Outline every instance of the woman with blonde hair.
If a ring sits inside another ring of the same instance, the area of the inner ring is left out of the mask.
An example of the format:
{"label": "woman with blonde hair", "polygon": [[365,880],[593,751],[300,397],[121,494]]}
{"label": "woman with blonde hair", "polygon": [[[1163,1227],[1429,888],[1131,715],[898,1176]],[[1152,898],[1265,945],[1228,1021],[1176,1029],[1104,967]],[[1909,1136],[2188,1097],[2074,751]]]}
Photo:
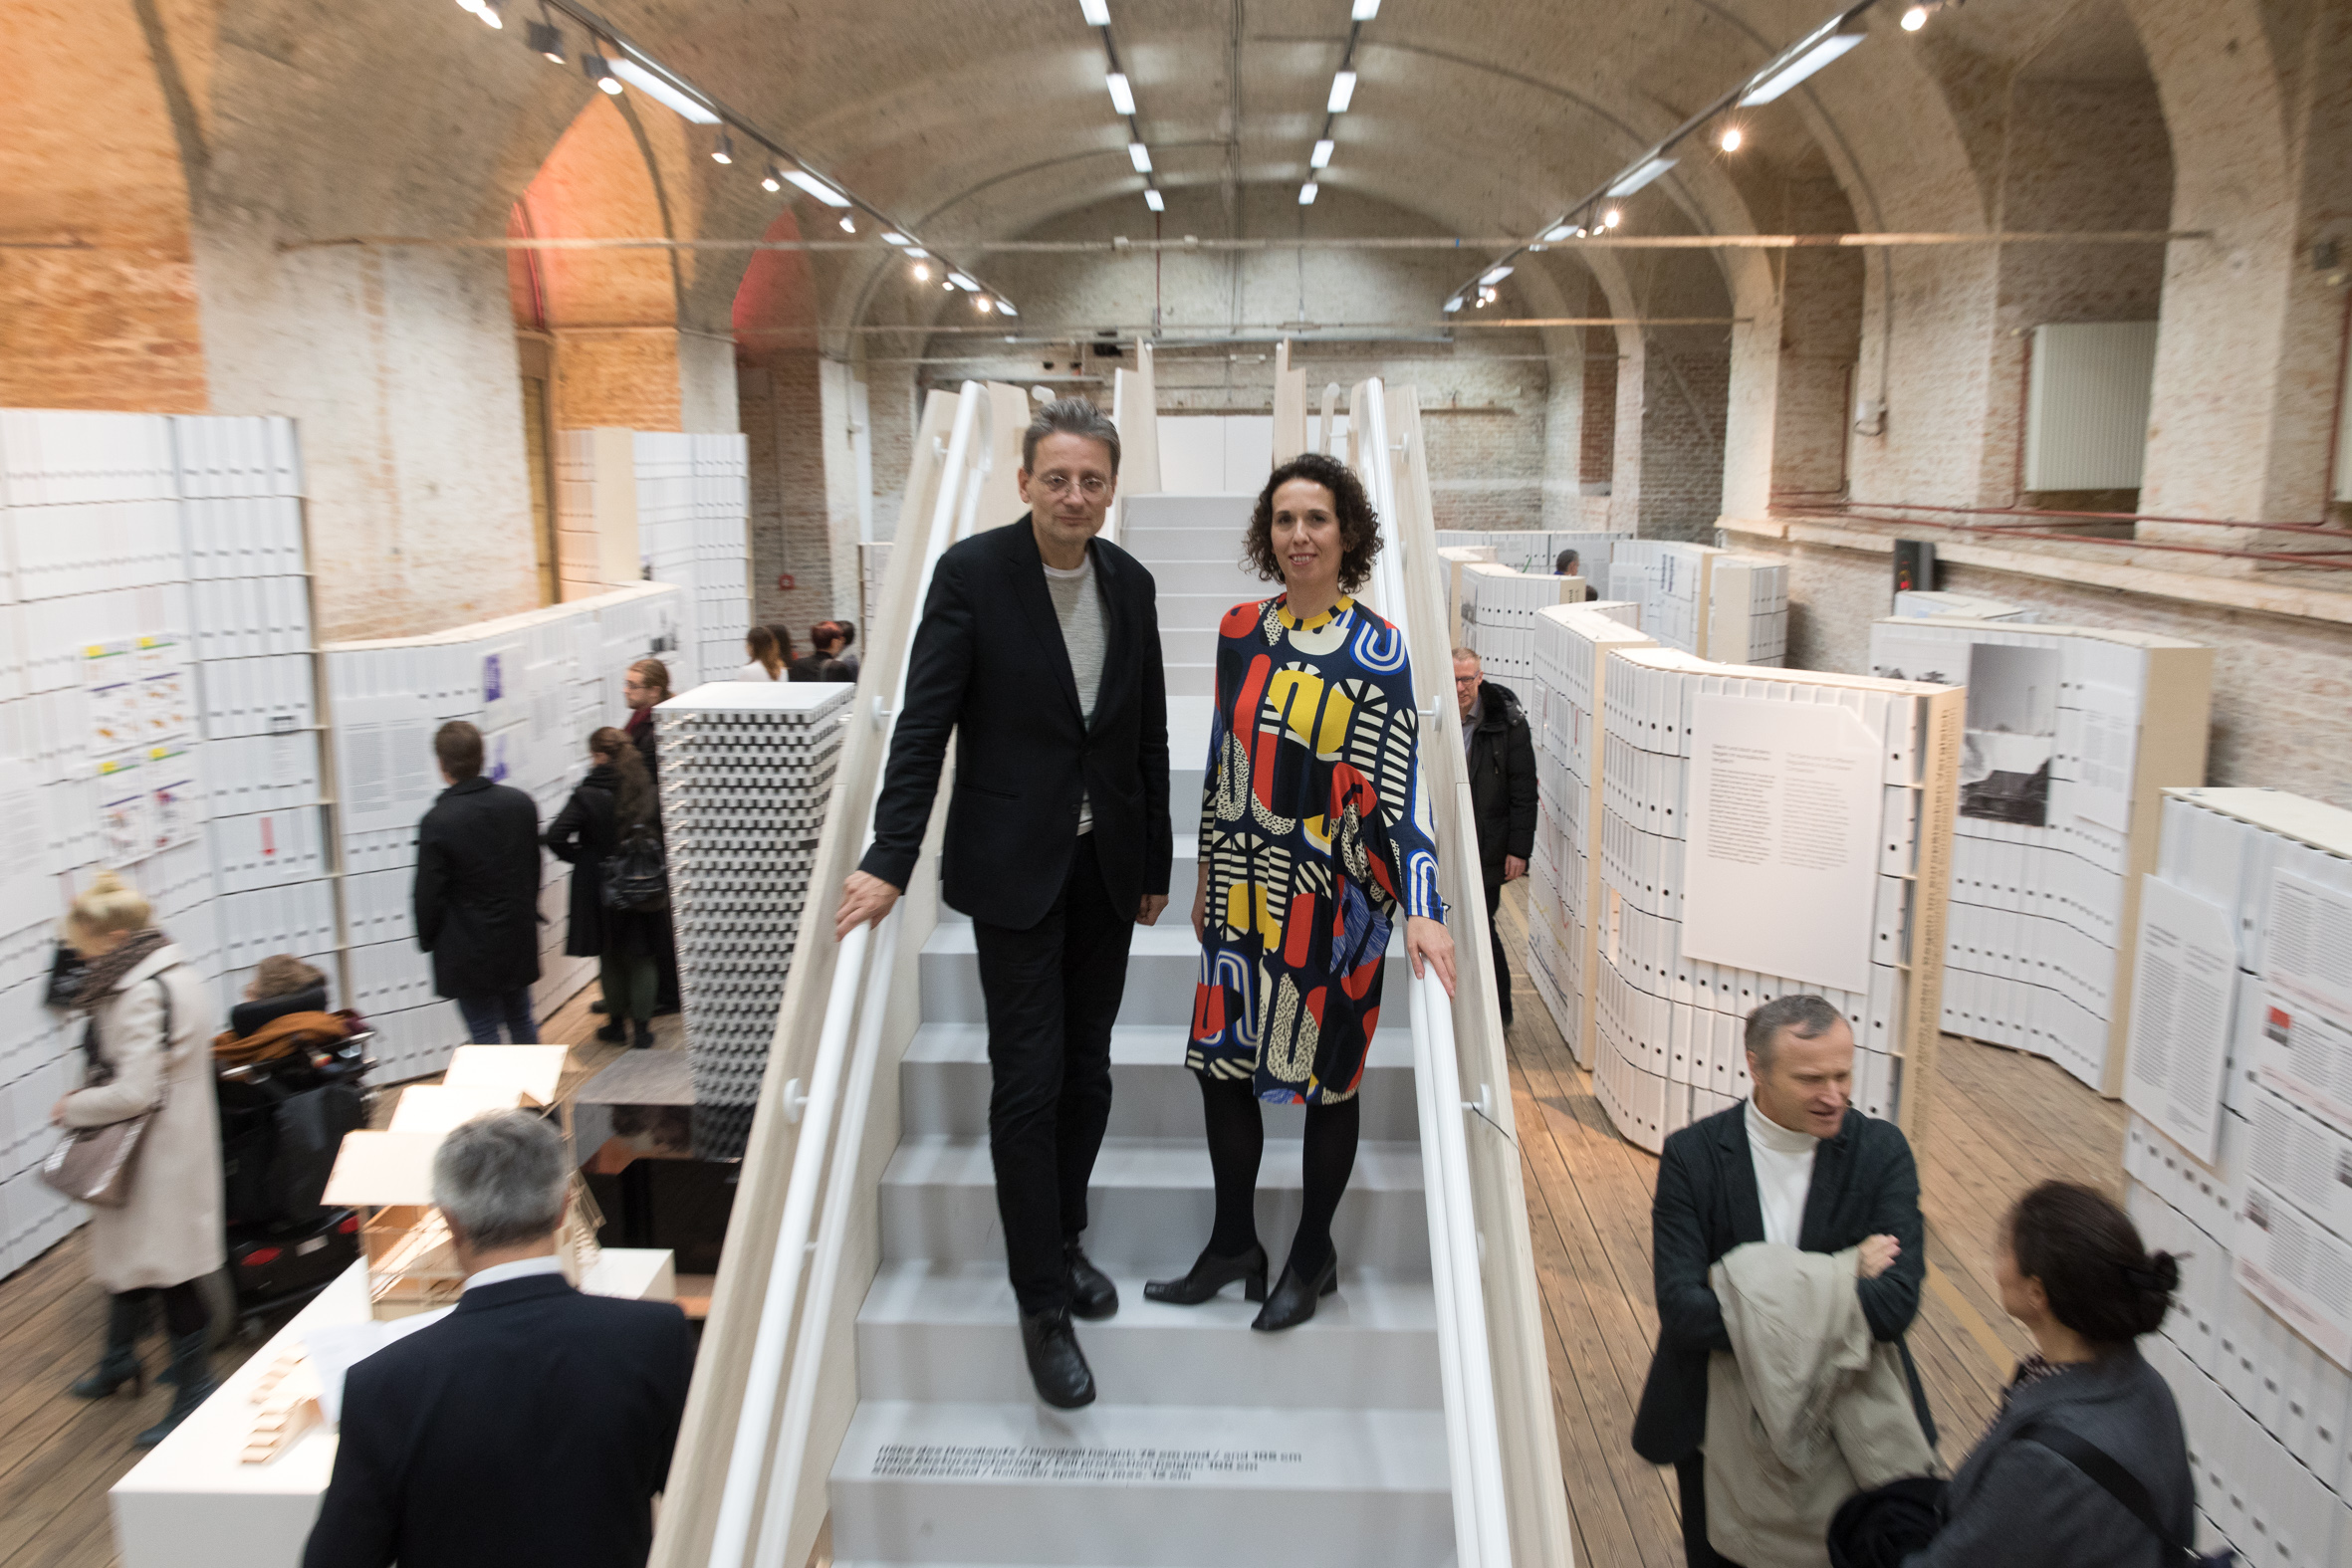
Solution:
{"label": "woman with blonde hair", "polygon": [[552,854],[573,865],[566,953],[599,958],[602,999],[609,1021],[596,1033],[599,1039],[618,1044],[625,1036],[624,1018],[633,1021],[635,1049],[653,1044],[650,1021],[656,1007],[658,946],[669,916],[664,911],[611,908],[603,897],[603,862],[619,850],[633,829],[657,826],[652,784],[643,760],[624,732],[607,726],[594,731],[588,742],[591,768],[547,830],[543,840]]}
{"label": "woman with blonde hair", "polygon": [[175,1394],[165,1417],[134,1440],[141,1449],[156,1445],[214,1390],[209,1358],[210,1313],[199,1283],[224,1265],[223,1187],[212,1063],[206,1046],[214,1016],[202,979],[152,920],[148,900],[111,871],[102,871],[71,907],[65,939],[89,964],[72,1006],[89,1017],[84,1036],[86,1084],[57,1101],[51,1120],[64,1129],[94,1128],[149,1115],[130,1170],[126,1203],[91,1210],[88,1245],[93,1271],[111,1296],[106,1349],[97,1367],[71,1387],[77,1397],[97,1400],[127,1384],[143,1394],[144,1370],[136,1348],[155,1298],[162,1303]]}

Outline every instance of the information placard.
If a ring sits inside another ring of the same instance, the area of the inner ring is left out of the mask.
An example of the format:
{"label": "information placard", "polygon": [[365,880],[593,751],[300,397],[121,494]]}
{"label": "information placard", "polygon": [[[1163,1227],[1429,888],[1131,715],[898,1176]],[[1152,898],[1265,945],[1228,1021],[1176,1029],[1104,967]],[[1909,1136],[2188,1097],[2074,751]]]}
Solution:
{"label": "information placard", "polygon": [[2230,912],[2152,875],[2143,880],[2124,1097],[2127,1104],[2208,1165],[2216,1162],[2229,1034],[2236,974],[2234,920]]}
{"label": "information placard", "polygon": [[1848,992],[1868,992],[1876,910],[1877,840],[1882,800],[1880,743],[1860,717],[1847,707],[1778,702],[1712,694],[1695,697],[1687,816],[1690,847],[1684,874],[1684,954],[1690,958]]}

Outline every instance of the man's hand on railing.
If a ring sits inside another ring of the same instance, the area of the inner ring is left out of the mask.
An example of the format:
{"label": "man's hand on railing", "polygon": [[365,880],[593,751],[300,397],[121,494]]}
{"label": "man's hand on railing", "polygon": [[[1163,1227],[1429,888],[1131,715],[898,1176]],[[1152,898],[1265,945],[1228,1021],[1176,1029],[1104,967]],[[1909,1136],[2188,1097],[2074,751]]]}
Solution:
{"label": "man's hand on railing", "polygon": [[868,923],[878,924],[890,911],[903,891],[897,887],[864,871],[854,871],[846,878],[836,916],[835,931],[836,941],[844,938],[859,926]]}
{"label": "man's hand on railing", "polygon": [[1448,930],[1441,922],[1423,917],[1408,917],[1406,924],[1405,947],[1416,978],[1424,977],[1426,967],[1434,970],[1449,999],[1454,996],[1456,978],[1454,945]]}
{"label": "man's hand on railing", "polygon": [[1141,897],[1137,919],[1138,923],[1145,926],[1153,926],[1169,904],[1171,898],[1166,894],[1146,894]]}

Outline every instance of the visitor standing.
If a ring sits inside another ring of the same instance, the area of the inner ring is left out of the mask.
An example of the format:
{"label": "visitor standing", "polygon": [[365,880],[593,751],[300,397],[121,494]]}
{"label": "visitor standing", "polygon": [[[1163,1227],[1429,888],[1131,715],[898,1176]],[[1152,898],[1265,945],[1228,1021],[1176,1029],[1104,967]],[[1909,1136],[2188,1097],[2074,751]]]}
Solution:
{"label": "visitor standing", "polygon": [[1484,679],[1481,661],[1474,651],[1464,646],[1453,651],[1453,674],[1481,859],[1501,1019],[1508,1027],[1514,1020],[1511,975],[1498,919],[1503,886],[1526,875],[1532,851],[1537,812],[1537,776],[1529,724],[1514,690]]}
{"label": "visitor standing", "polygon": [[598,1029],[596,1038],[616,1043],[624,1039],[624,1018],[633,1024],[633,1047],[651,1047],[657,981],[655,956],[660,932],[668,923],[666,897],[657,908],[617,907],[606,886],[606,862],[627,848],[659,847],[652,786],[642,759],[622,731],[605,726],[588,739],[589,770],[547,830],[545,844],[553,854],[573,866],[566,951],[568,955],[596,957],[607,1023]]}
{"label": "visitor standing", "polygon": [[483,778],[484,747],[479,729],[466,721],[451,721],[437,731],[433,748],[446,787],[420,822],[413,887],[413,912],[419,947],[431,956],[436,994],[457,1002],[474,1043],[498,1043],[502,1026],[510,1043],[538,1042],[531,988],[540,977],[539,900],[542,869],[536,801],[527,792]]}

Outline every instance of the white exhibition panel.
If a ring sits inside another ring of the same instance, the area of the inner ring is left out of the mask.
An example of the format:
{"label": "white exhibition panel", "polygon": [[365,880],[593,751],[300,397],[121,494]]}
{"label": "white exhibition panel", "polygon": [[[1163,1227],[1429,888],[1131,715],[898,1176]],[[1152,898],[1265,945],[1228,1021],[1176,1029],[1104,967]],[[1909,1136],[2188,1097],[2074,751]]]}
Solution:
{"label": "white exhibition panel", "polygon": [[[2169,1005],[2189,1016],[2158,1017],[2156,1005],[2134,1008],[2125,1080],[2131,1116],[2124,1151],[2128,1206],[2149,1246],[2181,1255],[2184,1279],[2174,1311],[2141,1348],[2172,1386],[2188,1437],[2206,1550],[2227,1540],[2250,1561],[2327,1562],[2331,1533],[2338,1563],[2352,1542],[2352,1000],[2341,989],[2352,982],[2352,813],[2271,789],[2192,788],[2165,791],[2159,868],[2145,879],[2136,966],[2144,1003],[2151,974],[2175,973],[2175,991],[2203,988],[2207,1004]],[[2199,1055],[2219,1033],[2219,1069]]]}
{"label": "white exhibition panel", "polygon": [[1254,497],[1262,491],[1273,468],[1273,423],[1271,415],[1191,415],[1162,413],[1156,424],[1159,447],[1159,492],[1174,495],[1202,495],[1240,491]]}
{"label": "white exhibition panel", "polygon": [[[253,1396],[256,1383],[285,1356],[309,1353],[311,1336],[370,1323],[364,1264],[356,1261],[221,1383],[219,1390],[111,1489],[109,1497],[121,1568],[298,1568],[334,1464],[339,1440],[330,1425],[317,1426],[267,1462],[246,1464],[239,1459],[259,1410]],[[604,1249],[582,1285],[589,1293],[644,1300],[671,1300],[675,1294],[674,1264],[667,1249]],[[400,1328],[421,1327],[446,1311],[395,1321]]]}

